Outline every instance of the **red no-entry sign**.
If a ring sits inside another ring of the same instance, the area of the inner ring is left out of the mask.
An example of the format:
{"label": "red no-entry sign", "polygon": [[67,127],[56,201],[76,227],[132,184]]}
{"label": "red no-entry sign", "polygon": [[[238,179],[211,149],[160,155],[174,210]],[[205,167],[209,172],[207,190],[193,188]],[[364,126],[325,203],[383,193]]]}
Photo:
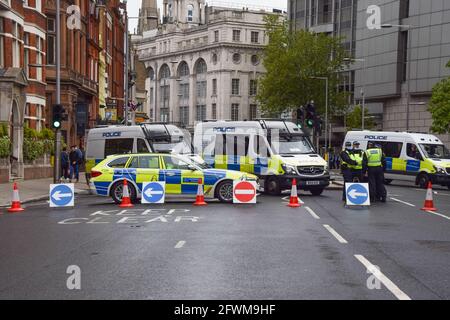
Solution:
{"label": "red no-entry sign", "polygon": [[256,182],[254,181],[234,181],[233,186],[233,203],[256,203]]}

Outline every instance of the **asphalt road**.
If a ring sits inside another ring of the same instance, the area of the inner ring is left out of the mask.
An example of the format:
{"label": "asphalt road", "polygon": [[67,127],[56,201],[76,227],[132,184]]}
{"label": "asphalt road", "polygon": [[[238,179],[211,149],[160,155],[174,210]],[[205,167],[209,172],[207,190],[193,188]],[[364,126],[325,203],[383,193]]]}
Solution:
{"label": "asphalt road", "polygon": [[[14,214],[0,213],[0,299],[268,299],[450,299],[450,190],[436,189],[434,196],[438,214],[420,211],[426,192],[413,186],[388,186],[389,200],[386,204],[376,203],[368,209],[345,209],[340,199],[340,191],[326,191],[321,197],[299,194],[304,203],[300,209],[289,208],[281,197],[259,196],[257,205],[226,205],[215,202],[205,207],[193,207],[191,203],[168,203],[158,206],[138,205],[132,210],[122,211],[107,199],[93,196],[78,196],[74,209],[49,209],[45,202],[29,205],[24,213]],[[69,275],[66,270],[74,264],[81,269],[81,290],[69,290],[66,285]]]}

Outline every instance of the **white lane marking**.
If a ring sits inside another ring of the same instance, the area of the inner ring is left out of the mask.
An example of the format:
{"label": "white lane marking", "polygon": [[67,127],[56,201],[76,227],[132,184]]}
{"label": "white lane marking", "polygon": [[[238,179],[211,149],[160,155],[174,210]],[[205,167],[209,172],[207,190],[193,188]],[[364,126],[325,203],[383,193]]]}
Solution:
{"label": "white lane marking", "polygon": [[390,199],[403,204],[413,207],[415,207],[415,205],[408,202],[403,201],[399,199],[392,197],[390,197]]}
{"label": "white lane marking", "polygon": [[411,300],[411,298],[406,294],[398,287],[388,278],[362,255],[357,255],[356,253],[355,258],[356,258],[365,266],[367,270],[375,276],[380,282],[384,284],[384,285],[397,299],[402,300]]}
{"label": "white lane marking", "polygon": [[347,244],[348,242],[339,234],[331,227],[329,225],[323,224],[324,227],[337,239],[340,243]]}
{"label": "white lane marking", "polygon": [[426,211],[426,212],[442,217],[446,219],[450,220],[450,217],[444,215],[439,213],[427,210]]}
{"label": "white lane marking", "polygon": [[183,247],[186,242],[187,241],[180,241],[175,245],[175,249],[179,249]]}
{"label": "white lane marking", "polygon": [[312,217],[316,219],[320,219],[320,218],[310,207],[306,206],[305,209],[310,213]]}

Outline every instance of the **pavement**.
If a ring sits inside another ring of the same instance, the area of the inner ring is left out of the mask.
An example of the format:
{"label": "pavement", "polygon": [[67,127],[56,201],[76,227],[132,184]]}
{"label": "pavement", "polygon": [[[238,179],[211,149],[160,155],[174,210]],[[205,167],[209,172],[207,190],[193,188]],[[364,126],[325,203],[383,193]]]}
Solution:
{"label": "pavement", "polygon": [[[394,184],[387,187],[389,194],[388,203],[375,203],[367,209],[350,209],[343,206],[340,190],[326,190],[321,196],[315,197],[300,191],[300,199],[305,203],[299,208],[287,208],[288,193],[280,197],[260,195],[256,205],[231,205],[210,201],[206,207],[194,207],[191,200],[183,202],[171,200],[163,205],[136,205],[133,209],[121,210],[107,198],[90,195],[77,195],[75,208],[50,209],[45,201],[27,204],[25,212],[17,214],[0,213],[0,257],[0,299],[282,299],[368,299],[372,300],[421,299],[450,299],[450,276],[447,269],[450,264],[450,192],[443,188],[435,188],[433,196],[438,213],[421,211],[426,192],[411,185]],[[67,284],[73,280],[74,270],[79,270],[80,289],[71,290]]]}
{"label": "pavement", "polygon": [[[53,183],[53,178],[47,178],[45,179],[36,179],[30,180],[16,181],[18,186],[21,203],[28,203],[37,201],[49,198],[49,185]],[[4,183],[0,184],[0,208],[10,206],[12,197],[13,183]],[[80,173],[80,179],[78,183],[75,183],[75,194],[85,194],[89,193],[89,188],[86,182],[84,173]]]}

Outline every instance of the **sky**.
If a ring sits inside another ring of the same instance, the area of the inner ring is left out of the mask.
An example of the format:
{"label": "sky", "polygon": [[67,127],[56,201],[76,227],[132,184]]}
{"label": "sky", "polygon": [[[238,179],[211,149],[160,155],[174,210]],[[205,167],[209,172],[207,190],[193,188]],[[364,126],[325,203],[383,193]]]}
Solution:
{"label": "sky", "polygon": [[[262,7],[268,8],[266,9],[273,8],[286,10],[287,4],[287,0],[219,0],[210,0],[212,1],[206,0],[207,3],[211,4],[215,4],[223,6],[226,6],[231,3],[233,6],[238,5],[239,7],[244,6],[249,7],[247,8],[252,9],[252,6],[256,6],[259,10]],[[128,11],[130,17],[137,17],[139,13],[139,9],[141,5],[142,0],[128,0]],[[130,19],[129,29],[132,34],[133,30],[137,27],[137,19]],[[158,6],[161,8],[163,0],[157,0]]]}

